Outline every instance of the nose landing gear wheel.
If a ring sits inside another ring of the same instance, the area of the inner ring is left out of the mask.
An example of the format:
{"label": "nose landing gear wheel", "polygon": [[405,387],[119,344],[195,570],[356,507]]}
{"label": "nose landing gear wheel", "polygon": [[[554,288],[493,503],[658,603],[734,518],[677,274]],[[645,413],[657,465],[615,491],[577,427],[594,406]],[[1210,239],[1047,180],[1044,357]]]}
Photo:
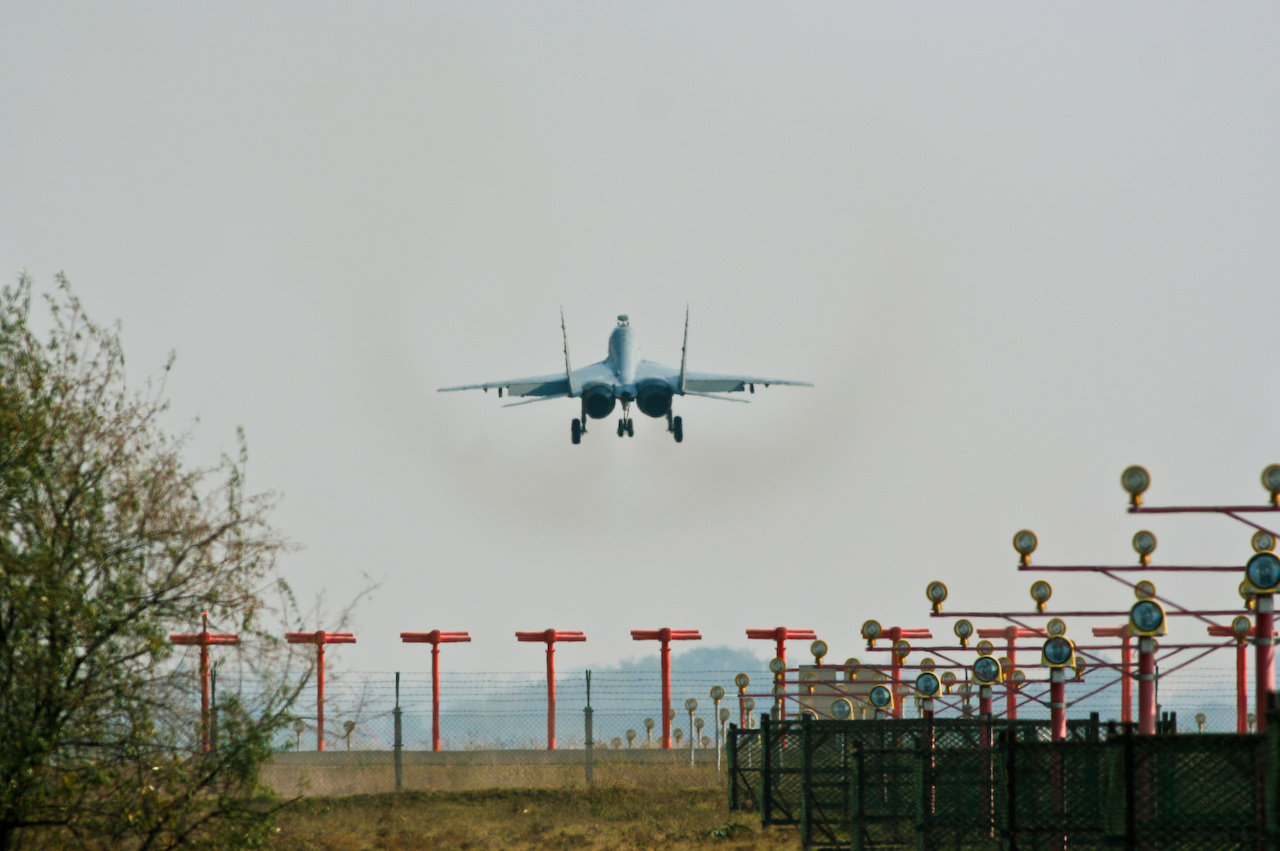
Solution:
{"label": "nose landing gear wheel", "polygon": [[673,418],[672,429],[675,441],[678,443],[682,442],[683,438],[683,434],[682,417],[678,416]]}
{"label": "nose landing gear wheel", "polygon": [[580,444],[582,432],[581,421],[576,418],[572,420],[571,429],[571,440],[574,445]]}

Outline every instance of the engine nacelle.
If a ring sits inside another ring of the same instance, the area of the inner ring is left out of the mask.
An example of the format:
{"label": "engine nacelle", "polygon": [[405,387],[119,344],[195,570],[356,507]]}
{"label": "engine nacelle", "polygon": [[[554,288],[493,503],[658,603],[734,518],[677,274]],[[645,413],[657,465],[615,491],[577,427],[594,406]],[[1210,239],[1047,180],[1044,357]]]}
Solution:
{"label": "engine nacelle", "polygon": [[597,419],[605,418],[614,410],[616,402],[612,388],[606,385],[597,385],[584,388],[582,395],[583,405],[588,416]]}
{"label": "engine nacelle", "polygon": [[670,387],[666,382],[659,380],[654,380],[641,383],[637,389],[637,405],[643,414],[655,418],[666,416],[670,412],[673,393]]}

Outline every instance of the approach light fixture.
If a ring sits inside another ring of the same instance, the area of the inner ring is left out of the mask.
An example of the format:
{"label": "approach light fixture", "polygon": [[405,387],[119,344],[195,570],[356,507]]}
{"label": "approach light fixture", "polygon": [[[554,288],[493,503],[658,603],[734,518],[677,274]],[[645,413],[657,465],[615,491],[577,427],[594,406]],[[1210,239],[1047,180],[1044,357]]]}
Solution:
{"label": "approach light fixture", "polygon": [[775,675],[775,679],[781,679],[786,669],[786,662],[780,657],[776,657],[770,661],[768,665],[769,670]]}
{"label": "approach light fixture", "polygon": [[1036,604],[1037,612],[1042,613],[1045,611],[1045,607],[1052,594],[1052,588],[1049,583],[1039,579],[1030,586],[1030,595]]}
{"label": "approach light fixture", "polygon": [[831,715],[837,720],[847,720],[853,715],[853,707],[851,701],[846,698],[840,698],[833,702],[831,706]]}
{"label": "approach light fixture", "polygon": [[922,696],[931,698],[936,696],[941,689],[941,684],[939,678],[931,672],[924,672],[917,677],[915,681],[915,688]]}
{"label": "approach light fixture", "polygon": [[894,645],[893,652],[898,656],[899,660],[905,660],[911,649],[910,643],[905,639],[899,639]]}
{"label": "approach light fixture", "polygon": [[1275,536],[1269,532],[1262,530],[1258,530],[1252,537],[1251,543],[1255,552],[1267,552],[1274,551],[1276,544]]}
{"label": "approach light fixture", "polygon": [[1046,640],[1042,648],[1042,666],[1054,668],[1074,667],[1074,646],[1070,640],[1059,634],[1052,636]]}
{"label": "approach light fixture", "polygon": [[1231,625],[1232,632],[1238,641],[1243,642],[1248,635],[1252,625],[1248,617],[1242,615],[1234,618]]}
{"label": "approach light fixture", "polygon": [[1087,667],[1086,663],[1082,657],[1077,656],[1074,665],[1075,676],[1077,680],[1082,680],[1084,676]]}
{"label": "approach light fixture", "polygon": [[815,659],[815,665],[822,666],[822,661],[828,651],[828,647],[825,641],[819,639],[812,642],[810,646],[810,651]]}
{"label": "approach light fixture", "polygon": [[716,685],[710,689],[710,696],[712,700],[717,702],[723,699],[725,692],[722,686]]}
{"label": "approach light fixture", "polygon": [[1135,584],[1134,588],[1135,596],[1140,600],[1145,600],[1154,599],[1156,595],[1156,587],[1153,582],[1147,580],[1143,580]]}
{"label": "approach light fixture", "polygon": [[1156,549],[1157,543],[1157,539],[1155,535],[1149,531],[1143,530],[1138,532],[1133,536],[1132,543],[1133,548],[1139,555],[1140,564],[1144,566],[1149,565],[1152,553]]}
{"label": "approach light fixture", "polygon": [[892,699],[892,695],[889,689],[882,685],[877,685],[869,691],[868,698],[872,705],[880,709],[888,705]]}
{"label": "approach light fixture", "polygon": [[1158,636],[1166,634],[1166,617],[1163,607],[1153,599],[1141,599],[1130,609],[1130,627],[1132,634],[1140,636]]}
{"label": "approach light fixture", "polygon": [[1207,722],[1207,717],[1205,713],[1201,712],[1195,715],[1195,721],[1198,727],[1199,732],[1203,734],[1204,727]]}
{"label": "approach light fixture", "polygon": [[1280,465],[1274,464],[1268,466],[1262,471],[1261,480],[1264,487],[1270,492],[1271,498],[1271,504],[1274,506],[1280,506]]}
{"label": "approach light fixture", "polygon": [[1132,508],[1142,505],[1142,495],[1148,488],[1150,484],[1150,476],[1146,469],[1141,466],[1134,465],[1125,469],[1121,477],[1121,484],[1130,495]]}
{"label": "approach light fixture", "polygon": [[995,684],[1001,681],[1003,674],[1002,668],[997,660],[991,656],[985,655],[979,657],[973,664],[972,669],[974,680],[980,685],[986,686]]}
{"label": "approach light fixture", "polygon": [[974,632],[973,624],[967,619],[959,619],[953,626],[953,631],[959,640],[962,647],[967,647],[967,642]]}
{"label": "approach light fixture", "polygon": [[1251,610],[1255,608],[1256,598],[1256,592],[1247,578],[1242,580],[1238,587],[1238,593],[1244,601],[1246,610]]}
{"label": "approach light fixture", "polygon": [[756,704],[753,698],[748,697],[744,699],[743,704],[744,709],[748,714],[754,711]]}
{"label": "approach light fixture", "polygon": [[862,625],[861,632],[862,637],[867,640],[869,649],[875,647],[875,641],[882,635],[882,628],[879,622],[875,620],[868,620]]}
{"label": "approach light fixture", "polygon": [[1065,635],[1067,628],[1065,621],[1060,618],[1053,618],[1047,623],[1046,630],[1049,636],[1056,637]]}
{"label": "approach light fixture", "polygon": [[932,610],[935,614],[941,612],[941,607],[948,595],[948,589],[944,583],[935,581],[929,583],[926,589],[926,594],[932,605]]}
{"label": "approach light fixture", "polygon": [[926,672],[930,672],[936,670],[936,662],[930,657],[925,657],[920,664],[920,669]]}
{"label": "approach light fixture", "polygon": [[738,673],[735,677],[734,681],[739,690],[740,693],[745,692],[750,682],[750,677],[745,673]]}
{"label": "approach light fixture", "polygon": [[1020,689],[1025,684],[1026,676],[1022,670],[1014,670],[1011,675],[1011,680],[1014,687]]}
{"label": "approach light fixture", "polygon": [[976,646],[977,653],[981,656],[991,656],[994,651],[994,646],[991,641],[985,639],[981,639]]}
{"label": "approach light fixture", "polygon": [[1020,562],[1023,566],[1030,564],[1030,555],[1037,548],[1038,542],[1037,536],[1030,530],[1024,529],[1017,532],[1013,537],[1013,544],[1014,548],[1020,555]]}
{"label": "approach light fixture", "polygon": [[1256,593],[1269,594],[1275,592],[1280,583],[1280,557],[1269,551],[1255,553],[1248,561],[1246,567],[1246,576]]}
{"label": "approach light fixture", "polygon": [[946,693],[951,693],[951,690],[956,681],[956,675],[951,671],[946,671],[941,676],[941,680],[945,688]]}

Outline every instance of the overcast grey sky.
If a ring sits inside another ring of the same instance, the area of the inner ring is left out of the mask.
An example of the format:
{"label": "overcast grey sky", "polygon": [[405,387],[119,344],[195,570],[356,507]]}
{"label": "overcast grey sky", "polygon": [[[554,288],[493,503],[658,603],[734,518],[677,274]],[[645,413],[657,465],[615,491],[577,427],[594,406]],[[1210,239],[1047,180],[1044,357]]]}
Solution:
{"label": "overcast grey sky", "polygon": [[[0,266],[28,269],[44,285],[64,269],[97,319],[121,319],[132,378],[154,374],[174,348],[173,428],[200,417],[193,462],[233,447],[235,425],[248,431],[251,484],[283,493],[278,525],[303,546],[283,567],[305,599],[323,588],[337,602],[354,594],[365,571],[383,584],[358,613],[356,646],[340,650],[341,665],[364,670],[421,669],[425,651],[398,643],[400,630],[469,629],[476,642],[450,650],[450,666],[536,671],[542,653],[513,639],[514,629],[585,629],[590,641],[561,651],[561,666],[604,664],[654,648],[629,641],[630,628],[700,628],[707,642],[747,647],[746,627],[813,627],[840,658],[856,653],[861,620],[927,626],[926,582],[950,584],[949,608],[1029,607],[1029,576],[1016,574],[1010,535],[1026,525],[1040,533],[1039,562],[1131,562],[1130,535],[1151,527],[1166,563],[1243,563],[1249,533],[1224,519],[1130,519],[1117,477],[1130,462],[1152,470],[1151,503],[1264,501],[1257,474],[1280,457],[1277,381],[1280,236],[1280,8],[1266,3],[906,4],[308,4],[8,3],[0,7]],[[659,422],[637,417],[635,439],[620,441],[603,422],[577,447],[569,443],[570,401],[503,410],[493,394],[436,394],[441,385],[551,373],[561,367],[559,309],[564,308],[575,366],[601,359],[615,314],[629,313],[646,357],[677,364],[685,303],[691,306],[690,368],[765,373],[815,382],[815,388],[769,388],[744,405],[677,399],[687,438],[676,446]],[[1099,577],[1059,580],[1052,606],[1129,607],[1129,592]],[[1237,604],[1235,577],[1160,579],[1174,599],[1224,607]]]}

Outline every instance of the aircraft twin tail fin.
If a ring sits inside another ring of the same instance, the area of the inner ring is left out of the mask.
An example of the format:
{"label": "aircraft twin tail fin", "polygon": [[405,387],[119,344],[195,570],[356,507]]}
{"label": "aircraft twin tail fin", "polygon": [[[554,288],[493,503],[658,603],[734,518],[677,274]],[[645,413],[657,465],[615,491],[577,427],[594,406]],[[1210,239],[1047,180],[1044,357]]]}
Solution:
{"label": "aircraft twin tail fin", "polygon": [[684,333],[684,339],[682,347],[682,354],[679,381],[679,392],[683,395],[687,393],[686,384],[687,341],[689,321],[689,307],[687,304],[686,309],[686,321]]}
{"label": "aircraft twin tail fin", "polygon": [[568,395],[576,398],[579,394],[578,388],[575,384],[570,361],[567,339],[567,331],[562,307],[561,311],[562,329],[562,334],[564,342],[564,349],[566,376],[569,393]]}

